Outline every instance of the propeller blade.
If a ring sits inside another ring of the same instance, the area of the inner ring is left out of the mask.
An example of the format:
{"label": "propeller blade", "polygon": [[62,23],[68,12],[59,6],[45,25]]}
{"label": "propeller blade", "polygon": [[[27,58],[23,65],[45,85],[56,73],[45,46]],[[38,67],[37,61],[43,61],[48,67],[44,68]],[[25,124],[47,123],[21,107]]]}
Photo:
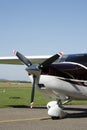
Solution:
{"label": "propeller blade", "polygon": [[28,67],[32,65],[32,63],[23,55],[19,52],[15,50],[13,50],[13,52],[20,60],[21,61],[27,66],[28,66]]}
{"label": "propeller blade", "polygon": [[48,59],[44,61],[44,62],[40,64],[40,68],[42,68],[48,66],[58,59],[59,57],[63,55],[62,51],[61,53],[60,51],[59,53],[54,55]]}
{"label": "propeller blade", "polygon": [[33,75],[33,82],[31,95],[30,108],[34,107],[33,106],[34,101],[35,89],[35,83],[36,77],[37,76]]}

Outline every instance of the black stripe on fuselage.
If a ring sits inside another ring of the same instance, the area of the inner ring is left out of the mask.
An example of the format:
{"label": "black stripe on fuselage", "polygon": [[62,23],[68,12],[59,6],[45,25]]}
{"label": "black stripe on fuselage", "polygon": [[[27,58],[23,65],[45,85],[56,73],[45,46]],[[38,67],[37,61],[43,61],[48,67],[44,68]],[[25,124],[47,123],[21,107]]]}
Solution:
{"label": "black stripe on fuselage", "polygon": [[87,87],[87,81],[81,81],[73,79],[68,79],[59,77],[57,78],[63,81],[67,82],[71,84],[82,86]]}
{"label": "black stripe on fuselage", "polygon": [[60,62],[62,63],[52,64],[47,68],[44,68],[46,69],[42,71],[42,74],[53,75],[51,76],[56,76],[64,78],[74,79],[79,80],[87,80],[87,67],[83,65],[77,63],[71,62]]}

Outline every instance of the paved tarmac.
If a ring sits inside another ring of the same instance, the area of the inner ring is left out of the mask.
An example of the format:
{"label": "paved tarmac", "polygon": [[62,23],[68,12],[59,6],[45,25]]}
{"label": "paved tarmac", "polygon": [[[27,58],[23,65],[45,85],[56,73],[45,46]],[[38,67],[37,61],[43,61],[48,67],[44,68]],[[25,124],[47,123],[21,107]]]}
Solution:
{"label": "paved tarmac", "polygon": [[52,120],[47,114],[47,109],[43,108],[32,108],[34,109],[26,108],[0,108],[0,130],[87,130],[87,105],[74,105],[72,106],[67,106],[65,107],[65,111],[69,113],[68,114],[66,118],[58,120]]}

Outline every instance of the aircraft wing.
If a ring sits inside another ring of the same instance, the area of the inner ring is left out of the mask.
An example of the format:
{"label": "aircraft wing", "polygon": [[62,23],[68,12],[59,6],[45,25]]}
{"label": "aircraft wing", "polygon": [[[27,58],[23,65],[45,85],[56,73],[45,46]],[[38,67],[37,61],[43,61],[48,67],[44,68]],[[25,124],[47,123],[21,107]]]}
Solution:
{"label": "aircraft wing", "polygon": [[[0,64],[9,64],[22,65],[23,64],[17,57],[13,56],[9,57],[0,57]],[[36,63],[41,63],[50,57],[52,56],[50,55],[48,56],[26,56],[26,58],[28,58],[33,64]]]}

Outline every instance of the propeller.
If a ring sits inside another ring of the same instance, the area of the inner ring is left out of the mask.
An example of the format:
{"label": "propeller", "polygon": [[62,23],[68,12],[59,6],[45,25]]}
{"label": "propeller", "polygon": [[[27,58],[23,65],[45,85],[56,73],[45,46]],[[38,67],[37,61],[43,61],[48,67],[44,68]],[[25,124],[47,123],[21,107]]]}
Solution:
{"label": "propeller", "polygon": [[33,79],[32,90],[31,94],[30,107],[31,109],[33,106],[35,91],[35,85],[37,77],[39,77],[41,73],[41,72],[44,68],[49,67],[49,65],[53,63],[55,61],[61,56],[64,54],[62,52],[58,52],[60,53],[54,55],[46,60],[40,64],[32,64],[30,60],[29,60],[23,55],[19,52],[15,50],[12,52],[18,57],[20,61],[24,63],[27,67],[26,70],[29,72],[27,73],[33,75]]}
{"label": "propeller", "polygon": [[13,50],[13,52],[20,60],[21,61],[27,66],[28,66],[28,67],[32,65],[32,63],[23,55],[17,51],[15,50]]}

